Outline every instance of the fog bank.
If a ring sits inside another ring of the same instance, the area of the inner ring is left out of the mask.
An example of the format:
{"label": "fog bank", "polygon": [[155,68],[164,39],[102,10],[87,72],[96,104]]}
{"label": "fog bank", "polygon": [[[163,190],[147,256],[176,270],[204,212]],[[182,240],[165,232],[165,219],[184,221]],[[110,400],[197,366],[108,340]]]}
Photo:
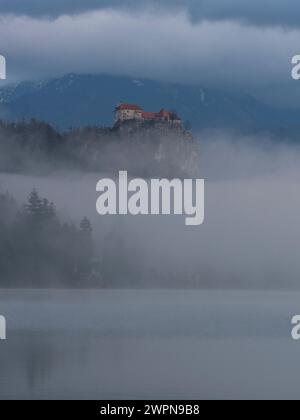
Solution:
{"label": "fog bank", "polygon": [[111,261],[104,282],[106,287],[160,287],[275,288],[298,287],[300,264],[298,253],[300,242],[300,227],[298,221],[300,210],[299,188],[300,174],[299,162],[300,158],[299,147],[291,145],[275,145],[265,141],[260,144],[252,139],[241,139],[237,142],[217,135],[206,136],[201,147],[200,174],[206,181],[205,224],[198,227],[186,227],[182,216],[121,216],[99,216],[96,212],[96,183],[104,174],[59,173],[48,177],[38,177],[0,174],[0,190],[7,190],[22,202],[33,188],[56,203],[58,209],[66,218],[78,221],[84,214],[92,220],[99,261]]}

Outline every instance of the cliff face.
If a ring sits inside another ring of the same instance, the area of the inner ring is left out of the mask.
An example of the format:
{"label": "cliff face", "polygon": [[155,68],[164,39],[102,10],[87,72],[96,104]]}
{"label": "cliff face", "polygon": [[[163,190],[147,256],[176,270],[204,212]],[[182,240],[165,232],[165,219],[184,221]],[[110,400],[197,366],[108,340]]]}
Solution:
{"label": "cliff face", "polygon": [[96,171],[112,172],[116,173],[120,170],[127,170],[130,175],[144,177],[195,177],[199,168],[199,145],[189,132],[185,131],[182,127],[163,122],[147,122],[128,121],[116,124],[113,128],[101,133],[96,129],[83,129],[69,133],[67,140],[67,148],[70,152],[74,160],[84,162],[84,166]]}
{"label": "cliff face", "polygon": [[45,171],[49,172],[62,169],[116,173],[120,170],[126,170],[134,176],[149,177],[194,177],[198,170],[199,155],[197,142],[192,136],[180,126],[162,122],[144,122],[128,121],[110,128],[88,127],[73,130],[63,134],[59,133],[50,126],[36,121],[32,121],[28,123],[10,124],[0,123],[0,171],[21,172],[36,172]]}
{"label": "cliff face", "polygon": [[131,156],[127,155],[129,168],[143,174],[145,176],[187,177],[188,176],[192,177],[197,174],[199,167],[199,146],[193,136],[180,125],[166,122],[161,122],[151,121],[147,122],[128,121],[116,124],[112,131],[117,138],[128,146],[127,150],[131,150]]}
{"label": "cliff face", "polygon": [[165,121],[146,121],[130,120],[125,121],[120,121],[115,124],[112,131],[121,133],[126,135],[128,134],[133,135],[140,132],[146,133],[149,132],[154,133],[156,132],[158,136],[173,134],[176,134],[188,139],[192,140],[193,138],[192,134],[185,130],[182,124]]}

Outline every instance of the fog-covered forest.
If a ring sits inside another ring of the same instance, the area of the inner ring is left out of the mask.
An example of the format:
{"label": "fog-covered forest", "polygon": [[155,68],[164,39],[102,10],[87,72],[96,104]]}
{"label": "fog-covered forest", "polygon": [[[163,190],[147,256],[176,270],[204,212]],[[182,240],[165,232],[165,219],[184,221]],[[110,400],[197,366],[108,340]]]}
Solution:
{"label": "fog-covered forest", "polygon": [[[137,287],[147,284],[154,276],[158,284],[162,275],[160,266],[148,266],[143,257],[138,258],[136,247],[142,249],[145,238],[132,240],[128,235],[128,224],[119,224],[118,220],[109,227],[106,220],[95,219],[96,215],[95,208],[96,196],[84,203],[83,195],[85,190],[95,188],[96,180],[76,185],[76,199],[73,207],[67,215],[61,212],[69,200],[64,178],[75,176],[82,179],[92,173],[97,177],[107,174],[113,177],[117,175],[119,170],[127,170],[131,176],[151,177],[194,177],[199,167],[198,144],[191,134],[183,128],[163,123],[142,123],[128,122],[112,128],[87,127],[60,132],[46,123],[34,120],[15,123],[0,122],[0,287],[126,287],[131,284]],[[39,180],[45,180],[48,185],[53,181],[55,185],[51,193],[42,187],[40,191],[42,196],[34,189]],[[18,185],[26,184],[27,197],[15,189],[14,177],[18,177]],[[96,232],[87,218],[81,218],[87,213],[91,216]],[[51,202],[55,193],[59,193],[59,200],[54,200],[57,207]],[[101,232],[99,227],[101,223],[106,233]]]}
{"label": "fog-covered forest", "polygon": [[[0,221],[0,287],[163,288],[299,288],[299,223],[296,223],[300,211],[299,188],[299,168],[300,148],[291,144],[275,144],[265,137],[234,137],[227,133],[200,133],[194,140],[184,131],[169,130],[166,126],[135,126],[130,124],[110,129],[89,127],[61,133],[44,123],[32,121],[14,124],[0,123],[0,190],[1,198]],[[180,216],[102,216],[96,213],[96,184],[99,179],[105,177],[115,178],[122,169],[128,170],[130,176],[184,176],[205,178],[205,221],[201,227],[187,228]]]}
{"label": "fog-covered forest", "polygon": [[33,190],[24,206],[20,208],[12,197],[8,193],[0,194],[0,287],[47,287],[51,286],[64,287],[81,287],[88,286],[93,280],[93,268],[92,264],[93,250],[92,227],[88,219],[84,217],[79,226],[63,222],[58,217],[54,204],[40,197],[37,191]]}
{"label": "fog-covered forest", "polygon": [[141,124],[130,121],[114,128],[92,127],[77,128],[61,133],[48,124],[33,119],[27,122],[9,123],[0,121],[0,172],[46,174],[60,170],[78,170],[87,172],[96,171],[117,172],[121,169],[129,171],[133,175],[146,176],[182,176],[191,175],[196,171],[198,160],[198,147],[191,134],[181,128],[162,123],[149,122]]}

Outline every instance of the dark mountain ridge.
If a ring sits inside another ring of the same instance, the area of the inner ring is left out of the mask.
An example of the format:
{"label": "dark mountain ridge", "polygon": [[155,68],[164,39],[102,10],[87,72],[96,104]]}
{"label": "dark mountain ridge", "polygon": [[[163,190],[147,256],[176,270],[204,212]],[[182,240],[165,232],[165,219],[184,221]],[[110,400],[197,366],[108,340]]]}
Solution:
{"label": "dark mountain ridge", "polygon": [[61,130],[66,130],[72,127],[78,128],[90,125],[97,126],[111,126],[113,119],[113,111],[116,105],[121,102],[130,102],[138,104],[148,111],[159,111],[162,107],[171,110],[176,110],[182,119],[189,122],[194,132],[205,129],[227,129],[249,133],[262,132],[268,132],[279,138],[291,137],[297,139],[300,132],[300,111],[296,109],[279,109],[265,104],[248,95],[197,86],[191,86],[159,82],[148,80],[136,80],[126,77],[119,77],[104,75],[82,75],[70,74],[60,78],[38,82],[23,82],[17,85],[0,88],[0,119],[13,121],[27,120],[33,118],[44,121]]}

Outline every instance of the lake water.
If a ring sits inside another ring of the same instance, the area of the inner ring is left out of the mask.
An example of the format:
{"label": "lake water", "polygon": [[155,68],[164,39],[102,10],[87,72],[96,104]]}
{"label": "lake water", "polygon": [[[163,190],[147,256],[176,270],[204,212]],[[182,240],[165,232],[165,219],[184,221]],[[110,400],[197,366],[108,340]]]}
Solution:
{"label": "lake water", "polygon": [[291,339],[291,317],[300,313],[300,293],[271,292],[135,291],[0,291],[0,314],[7,318],[7,341],[0,341],[0,398],[44,399],[162,399],[285,398],[292,399],[300,397],[300,343]]}

